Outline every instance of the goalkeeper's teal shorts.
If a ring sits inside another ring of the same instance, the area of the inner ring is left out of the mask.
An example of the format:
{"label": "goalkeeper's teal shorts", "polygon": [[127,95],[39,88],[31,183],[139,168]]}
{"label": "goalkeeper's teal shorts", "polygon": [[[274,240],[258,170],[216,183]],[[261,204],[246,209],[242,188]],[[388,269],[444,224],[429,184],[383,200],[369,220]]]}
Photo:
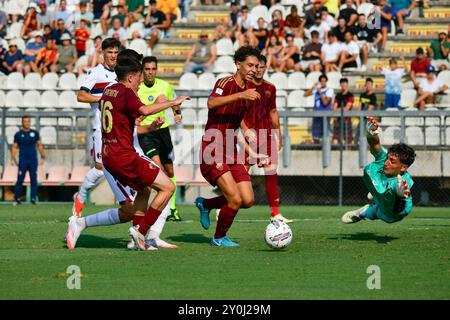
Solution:
{"label": "goalkeeper's teal shorts", "polygon": [[380,205],[376,204],[371,204],[369,207],[362,212],[365,217],[370,220],[381,220],[387,223],[394,223],[402,220],[405,216],[401,216],[397,214],[387,214]]}

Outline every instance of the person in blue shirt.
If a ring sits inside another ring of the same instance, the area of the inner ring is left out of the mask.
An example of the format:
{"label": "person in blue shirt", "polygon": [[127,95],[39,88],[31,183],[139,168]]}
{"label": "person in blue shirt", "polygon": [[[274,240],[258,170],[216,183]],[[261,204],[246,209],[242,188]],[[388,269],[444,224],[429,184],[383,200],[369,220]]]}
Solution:
{"label": "person in blue shirt", "polygon": [[397,35],[403,35],[404,20],[411,15],[412,10],[416,7],[416,0],[389,0],[388,2],[392,7],[392,13],[395,18],[396,18],[398,25]]}
{"label": "person in blue shirt", "polygon": [[41,158],[40,164],[43,165],[45,158],[44,148],[40,140],[40,136],[38,131],[31,129],[31,122],[29,116],[22,116],[22,129],[17,132],[14,137],[14,142],[11,149],[11,165],[15,166],[15,160],[18,148],[19,152],[18,177],[14,192],[15,194],[15,205],[20,204],[20,200],[22,193],[22,185],[27,171],[29,171],[31,188],[31,203],[36,204],[37,188],[37,175],[38,161],[36,147],[37,145]]}
{"label": "person in blue shirt", "polygon": [[5,52],[3,57],[2,60],[2,66],[1,71],[6,74],[9,74],[13,72],[22,72],[24,67],[23,60],[23,56],[22,52],[18,48],[17,42],[14,39],[9,41],[9,50]]}

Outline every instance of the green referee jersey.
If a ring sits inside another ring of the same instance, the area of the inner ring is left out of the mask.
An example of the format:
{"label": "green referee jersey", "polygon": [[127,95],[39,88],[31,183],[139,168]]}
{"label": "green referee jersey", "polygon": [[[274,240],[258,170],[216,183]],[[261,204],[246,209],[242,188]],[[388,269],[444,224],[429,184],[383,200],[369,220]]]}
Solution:
{"label": "green referee jersey", "polygon": [[[367,165],[364,169],[364,182],[367,187],[374,198],[374,202],[380,206],[386,215],[398,215],[401,217],[405,216],[411,212],[413,205],[411,196],[403,201],[406,202],[401,212],[395,212],[398,202],[401,199],[396,195],[397,177],[388,177],[384,172],[384,163],[387,158],[387,151],[383,147],[379,154],[373,154],[375,161]],[[402,179],[406,181],[410,190],[412,187],[414,182],[408,172],[406,172],[402,175]]]}
{"label": "green referee jersey", "polygon": [[[174,89],[169,83],[159,78],[155,78],[155,81],[152,87],[147,87],[144,82],[141,83],[138,90],[138,94],[140,101],[146,105],[153,104],[160,95],[165,95],[169,100],[173,100],[175,97]],[[141,123],[143,125],[147,125],[153,122],[157,117],[161,117],[164,119],[164,123],[160,128],[167,128],[170,124],[168,118],[166,117],[165,110],[164,110],[152,115],[147,116]]]}

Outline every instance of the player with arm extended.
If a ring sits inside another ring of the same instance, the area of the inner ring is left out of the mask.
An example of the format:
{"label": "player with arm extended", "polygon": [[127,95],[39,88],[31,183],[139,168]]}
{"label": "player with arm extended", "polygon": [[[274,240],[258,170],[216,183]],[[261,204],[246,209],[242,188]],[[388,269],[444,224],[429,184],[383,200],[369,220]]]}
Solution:
{"label": "player with arm extended", "polygon": [[217,224],[215,234],[211,241],[211,246],[236,247],[240,245],[227,238],[227,233],[239,209],[251,207],[254,201],[254,196],[250,177],[243,163],[238,163],[236,148],[236,131],[239,127],[250,103],[261,98],[255,88],[249,88],[249,84],[253,80],[259,60],[260,51],[249,46],[245,46],[238,49],[234,56],[237,72],[232,76],[226,77],[218,80],[208,100],[208,119],[205,129],[205,133],[202,138],[200,170],[205,179],[213,186],[218,186],[224,195],[210,199],[198,198],[194,202],[200,212],[200,223],[207,230],[210,226],[210,209],[221,209]]}
{"label": "player with arm extended", "polygon": [[[178,106],[189,97],[181,96],[172,101],[157,102],[151,106],[144,106],[137,96],[137,89],[142,77],[142,64],[135,59],[123,58],[118,63],[116,70],[119,83],[111,85],[106,89],[101,101],[103,146],[102,155],[105,160],[104,170],[113,191],[119,189],[123,194],[120,208],[112,208],[84,218],[71,217],[67,236],[67,245],[69,249],[73,249],[81,232],[87,227],[110,225],[127,222],[133,219],[135,226],[128,230],[137,249],[145,250],[154,249],[160,247],[154,237],[146,240],[144,236],[154,224],[158,220],[162,210],[166,208],[173,191],[173,184],[167,176],[149,159],[139,152],[136,131],[148,131],[157,130],[163,123],[162,119],[158,118],[148,127],[135,127],[136,119],[140,115],[145,116],[174,106]],[[150,187],[157,189],[157,194],[147,210]],[[134,199],[134,189],[138,193]],[[162,229],[154,231],[161,233]],[[113,182],[118,182],[115,186]]]}
{"label": "player with arm extended", "polygon": [[375,161],[367,165],[364,169],[364,182],[373,198],[373,204],[345,213],[342,218],[342,221],[347,224],[359,222],[364,219],[375,220],[379,219],[385,222],[390,223],[398,222],[408,215],[412,211],[413,205],[410,190],[413,185],[413,181],[407,170],[413,164],[416,155],[413,149],[407,145],[402,143],[393,145],[387,150],[381,146],[379,135],[379,127],[377,121],[372,117],[368,117],[367,122],[367,138],[370,148],[371,153],[375,157]]}
{"label": "player with arm extended", "polygon": [[87,192],[99,184],[104,175],[102,161],[102,147],[101,124],[99,105],[100,100],[105,88],[111,84],[116,82],[116,75],[114,70],[117,60],[119,49],[121,45],[118,40],[112,38],[108,38],[102,41],[102,52],[104,62],[89,70],[86,77],[81,86],[77,98],[78,102],[90,103],[93,115],[93,147],[92,151],[95,163],[94,167],[89,170],[84,179],[79,191],[74,196],[74,201],[72,209],[72,214],[76,216],[80,217],[87,197]]}
{"label": "player with arm extended", "polygon": [[259,58],[259,64],[257,68],[253,82],[255,88],[262,98],[251,105],[246,113],[241,123],[241,127],[250,145],[259,154],[264,154],[269,157],[263,164],[257,163],[250,158],[248,152],[245,157],[245,166],[248,171],[252,165],[257,164],[264,167],[265,179],[265,188],[271,212],[271,221],[282,221],[288,223],[293,221],[284,217],[279,211],[279,195],[277,179],[278,153],[282,147],[282,138],[279,119],[279,115],[276,108],[276,87],[271,83],[263,79],[265,73],[267,68],[266,64],[267,60],[262,54]]}

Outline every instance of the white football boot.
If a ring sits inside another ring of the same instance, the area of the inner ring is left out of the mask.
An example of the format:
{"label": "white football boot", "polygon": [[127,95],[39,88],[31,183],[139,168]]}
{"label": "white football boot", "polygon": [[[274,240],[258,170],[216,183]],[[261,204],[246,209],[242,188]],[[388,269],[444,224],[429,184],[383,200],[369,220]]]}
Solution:
{"label": "white football boot", "polygon": [[342,217],[341,219],[343,223],[348,224],[356,223],[364,219],[365,218],[361,218],[359,215],[361,212],[369,207],[369,205],[365,205],[364,207],[354,210],[346,212]]}
{"label": "white football boot", "polygon": [[75,249],[76,243],[81,233],[86,227],[84,219],[78,218],[75,216],[73,216],[69,218],[68,229],[66,236],[66,241],[67,247],[71,250]]}
{"label": "white football boot", "polygon": [[286,218],[281,214],[277,214],[276,216],[272,217],[271,218],[271,222],[278,221],[286,223],[290,223],[294,221]]}

